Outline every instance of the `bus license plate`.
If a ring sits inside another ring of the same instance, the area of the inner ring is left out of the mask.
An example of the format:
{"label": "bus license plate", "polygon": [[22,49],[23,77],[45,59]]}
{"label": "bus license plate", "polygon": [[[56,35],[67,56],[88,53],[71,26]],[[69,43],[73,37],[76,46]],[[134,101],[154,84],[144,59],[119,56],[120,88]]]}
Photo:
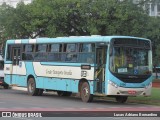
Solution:
{"label": "bus license plate", "polygon": [[132,90],[130,90],[129,89],[128,94],[132,94],[132,95],[136,94],[136,91]]}

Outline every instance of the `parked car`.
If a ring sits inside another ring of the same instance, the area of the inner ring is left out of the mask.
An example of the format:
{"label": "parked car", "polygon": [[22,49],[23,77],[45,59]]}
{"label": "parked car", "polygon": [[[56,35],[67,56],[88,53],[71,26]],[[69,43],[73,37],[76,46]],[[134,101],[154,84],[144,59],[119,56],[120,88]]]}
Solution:
{"label": "parked car", "polygon": [[9,87],[9,85],[8,84],[4,82],[4,61],[2,56],[0,54],[0,86],[3,86],[5,88],[3,89],[8,89]]}

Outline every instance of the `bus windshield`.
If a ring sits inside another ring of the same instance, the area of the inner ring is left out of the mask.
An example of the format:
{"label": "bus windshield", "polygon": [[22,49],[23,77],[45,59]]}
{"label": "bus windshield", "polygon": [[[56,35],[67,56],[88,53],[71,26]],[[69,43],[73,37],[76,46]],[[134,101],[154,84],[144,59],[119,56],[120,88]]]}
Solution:
{"label": "bus windshield", "polygon": [[151,74],[151,72],[149,64],[149,49],[139,48],[130,47],[114,46],[112,50],[113,52],[111,56],[110,57],[110,68],[111,72],[119,74],[123,74],[138,75],[147,75]]}

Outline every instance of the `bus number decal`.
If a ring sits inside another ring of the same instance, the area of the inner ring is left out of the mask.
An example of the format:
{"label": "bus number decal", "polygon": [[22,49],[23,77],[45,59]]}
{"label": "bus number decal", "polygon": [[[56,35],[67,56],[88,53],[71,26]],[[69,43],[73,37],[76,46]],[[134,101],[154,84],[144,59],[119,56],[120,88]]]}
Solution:
{"label": "bus number decal", "polygon": [[81,77],[87,77],[87,71],[81,71]]}
{"label": "bus number decal", "polygon": [[22,67],[22,63],[23,62],[19,61],[19,67]]}

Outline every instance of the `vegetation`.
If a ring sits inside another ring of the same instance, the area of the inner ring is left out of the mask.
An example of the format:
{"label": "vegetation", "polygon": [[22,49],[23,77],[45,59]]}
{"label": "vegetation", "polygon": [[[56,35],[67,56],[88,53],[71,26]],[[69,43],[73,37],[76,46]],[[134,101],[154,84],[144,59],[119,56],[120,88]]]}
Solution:
{"label": "vegetation", "polygon": [[155,105],[156,105],[160,106],[160,102],[158,101],[160,101],[160,97],[159,92],[160,92],[160,88],[152,88],[152,91],[151,96],[147,97],[145,97],[145,100],[143,96],[135,97],[129,97],[127,102],[131,103],[131,102],[144,104]]}
{"label": "vegetation", "polygon": [[[124,1],[116,0],[48,0],[47,2],[43,0],[34,0],[31,4],[26,5],[22,2],[18,4],[16,8],[11,7],[5,4],[0,6],[0,43],[4,42],[8,39],[30,38],[43,37],[71,36],[76,35],[90,35],[94,34],[105,35],[125,35],[141,37],[145,37],[151,39],[153,43],[154,57],[154,64],[157,65],[159,64],[160,52],[156,52],[160,50],[160,26],[159,21],[160,23],[160,17],[149,17],[147,13],[147,9],[143,9],[143,5],[144,6],[148,0],[142,0],[138,3],[135,3],[131,0],[122,0]],[[156,0],[152,0],[153,3],[160,2]]]}
{"label": "vegetation", "polygon": [[[151,96],[144,97],[144,96],[129,97],[128,98],[127,103],[135,103],[140,104],[155,105],[160,106],[160,102],[158,101],[160,101],[160,97],[159,92],[160,92],[160,88],[152,88]],[[115,98],[109,97],[97,97],[97,100],[114,101],[115,101]]]}

